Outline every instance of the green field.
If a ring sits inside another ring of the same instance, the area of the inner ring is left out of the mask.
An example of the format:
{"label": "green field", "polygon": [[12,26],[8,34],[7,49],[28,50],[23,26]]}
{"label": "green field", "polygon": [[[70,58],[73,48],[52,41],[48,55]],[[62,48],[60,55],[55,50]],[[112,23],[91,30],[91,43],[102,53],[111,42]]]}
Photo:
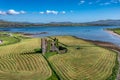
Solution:
{"label": "green field", "polygon": [[0,32],[0,40],[3,40],[3,43],[1,44],[0,45],[1,46],[12,44],[19,42],[24,39],[29,39],[29,37],[26,37],[21,34],[15,34],[4,32]]}
{"label": "green field", "polygon": [[[64,54],[61,55],[61,54],[56,55],[49,58],[49,60],[56,70],[62,79],[67,80],[106,80],[108,76],[109,77],[112,73],[112,68],[114,67],[116,58],[116,54],[113,52],[96,46],[82,40],[76,39],[72,37],[68,37],[69,36],[65,37],[57,37],[60,41],[61,42],[70,46],[69,49],[68,53]],[[80,48],[78,51],[75,47],[76,45],[76,47],[80,46]]]}
{"label": "green field", "polygon": [[114,32],[118,34],[120,34],[120,28],[117,28],[113,29],[109,29],[107,30],[112,30]]}
{"label": "green field", "polygon": [[[115,65],[116,57],[116,53],[106,49],[96,46],[91,43],[69,36],[57,36],[57,39],[58,37],[60,43],[67,45],[68,51],[68,52],[64,54],[48,53],[45,55],[43,55],[39,53],[35,53],[34,49],[39,48],[40,48],[40,38],[34,38],[26,39],[21,37],[21,38],[17,35],[15,35],[16,37],[20,39],[20,41],[15,43],[16,44],[12,44],[1,46],[0,47],[0,80],[59,80],[54,77],[58,77],[62,80],[106,80],[112,73],[113,68]],[[76,49],[79,47],[81,49]],[[9,38],[8,41],[9,43]],[[0,38],[1,40],[1,36]]]}

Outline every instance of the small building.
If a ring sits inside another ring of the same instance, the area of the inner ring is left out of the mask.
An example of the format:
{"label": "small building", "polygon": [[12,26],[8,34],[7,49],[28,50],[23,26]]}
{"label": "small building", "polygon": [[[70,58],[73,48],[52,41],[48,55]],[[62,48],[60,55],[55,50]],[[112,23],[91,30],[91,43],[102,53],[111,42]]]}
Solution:
{"label": "small building", "polygon": [[4,43],[3,42],[3,40],[0,40],[0,44]]}

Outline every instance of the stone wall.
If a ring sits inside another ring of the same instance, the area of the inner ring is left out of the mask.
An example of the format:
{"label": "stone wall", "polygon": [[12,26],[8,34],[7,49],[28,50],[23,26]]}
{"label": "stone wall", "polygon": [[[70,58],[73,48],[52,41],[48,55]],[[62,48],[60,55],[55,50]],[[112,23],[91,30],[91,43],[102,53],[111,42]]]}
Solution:
{"label": "stone wall", "polygon": [[42,38],[41,41],[42,54],[45,54],[47,52],[58,52],[59,54],[59,52],[58,45],[59,47],[58,43],[58,39],[55,38],[54,40],[47,40],[46,38]]}

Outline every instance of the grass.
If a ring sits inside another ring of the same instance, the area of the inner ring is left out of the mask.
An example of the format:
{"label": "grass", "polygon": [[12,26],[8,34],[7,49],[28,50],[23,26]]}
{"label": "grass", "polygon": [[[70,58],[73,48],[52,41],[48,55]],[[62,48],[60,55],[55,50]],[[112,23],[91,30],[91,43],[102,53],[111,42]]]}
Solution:
{"label": "grass", "polygon": [[58,54],[55,52],[50,52],[43,55],[43,56],[46,60],[48,64],[52,71],[52,73],[51,77],[50,77],[46,80],[60,80],[60,78],[54,69],[54,68],[50,62],[49,62],[48,58],[52,56]]}
{"label": "grass", "polygon": [[109,29],[107,30],[111,30],[116,33],[120,35],[120,28],[115,28],[113,29]]}
{"label": "grass", "polygon": [[[16,43],[17,44],[13,44],[2,46],[0,46],[0,80],[61,80],[104,80],[108,79],[112,74],[113,70],[114,71],[116,63],[116,53],[106,49],[96,46],[91,43],[69,36],[57,36],[62,46],[63,44],[66,45],[67,45],[68,51],[67,53],[63,54],[52,53],[47,53],[44,55],[43,55],[39,53],[35,53],[35,49],[41,48],[40,47],[40,38],[34,38],[28,39],[20,37],[20,35],[18,34],[14,34],[14,36],[20,39],[21,39],[21,41]],[[80,49],[76,49],[79,47],[80,47]],[[7,40],[10,41],[10,39]]]}
{"label": "grass", "polygon": [[15,37],[11,37],[4,36],[0,37],[0,40],[4,41],[2,42],[4,43],[0,44],[0,46],[11,44],[15,43],[20,42],[20,39]]}
{"label": "grass", "polygon": [[[57,37],[60,41],[61,42],[69,46],[81,46],[80,49],[76,49],[75,47],[68,47],[68,53],[60,55],[61,54],[55,55],[53,56],[48,59],[53,65],[56,71],[63,80],[106,80],[112,73],[113,68],[115,65],[116,57],[116,53],[113,52],[100,47],[98,47],[92,44],[85,41],[68,36],[63,37],[62,35],[61,37]],[[86,47],[87,46],[89,47]]]}
{"label": "grass", "polygon": [[112,74],[105,80],[116,80],[117,75],[118,73],[119,67],[118,54],[116,56],[115,66],[113,67]]}
{"label": "grass", "polygon": [[[13,44],[2,46],[0,46],[0,80],[45,80],[49,78],[50,76],[51,78],[52,72],[47,62],[43,56],[41,55],[43,54],[36,54],[34,53],[34,49],[39,48],[40,46],[40,39],[38,38],[34,38],[30,39],[22,39],[19,43]],[[8,42],[10,40],[9,38]]]}
{"label": "grass", "polygon": [[[20,42],[22,39],[29,39],[29,38],[24,36],[20,34],[16,34],[12,33],[13,34],[5,32],[0,32],[0,40],[4,41],[2,42],[4,43],[0,44],[0,46],[2,46],[16,43]],[[13,36],[8,35],[11,34]]]}
{"label": "grass", "polygon": [[3,56],[0,60],[0,80],[45,80],[51,76],[52,74],[51,70],[48,65],[46,61],[43,56],[39,54],[23,55],[15,54],[17,55],[11,55],[13,56],[8,55],[4,56],[4,59]]}
{"label": "grass", "polygon": [[40,47],[40,39],[39,38],[35,38],[33,39],[27,39],[23,40],[19,43],[5,46],[1,46],[0,49],[0,56],[1,56],[4,55],[2,56],[9,54],[13,55],[16,54],[23,54],[30,53],[34,53],[34,49]]}
{"label": "grass", "polygon": [[58,54],[55,52],[50,52],[48,53],[47,53],[44,55],[47,59],[52,56]]}

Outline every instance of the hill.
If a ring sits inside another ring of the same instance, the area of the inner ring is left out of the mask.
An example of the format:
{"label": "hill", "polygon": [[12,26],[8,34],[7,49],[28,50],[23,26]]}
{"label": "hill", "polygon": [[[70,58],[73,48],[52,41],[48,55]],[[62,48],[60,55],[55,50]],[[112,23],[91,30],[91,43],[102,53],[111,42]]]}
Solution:
{"label": "hill", "polygon": [[33,23],[28,23],[16,22],[12,22],[8,21],[0,20],[0,27],[20,27],[31,26],[32,24]]}
{"label": "hill", "polygon": [[97,24],[108,25],[113,26],[111,25],[116,26],[120,26],[120,20],[98,20],[100,21],[89,22],[87,23],[92,25]]}
{"label": "hill", "polygon": [[12,22],[8,21],[0,20],[0,27],[21,27],[34,26],[120,26],[120,20],[103,20],[90,22],[80,23],[66,22],[57,22],[43,23],[35,23],[21,22]]}

